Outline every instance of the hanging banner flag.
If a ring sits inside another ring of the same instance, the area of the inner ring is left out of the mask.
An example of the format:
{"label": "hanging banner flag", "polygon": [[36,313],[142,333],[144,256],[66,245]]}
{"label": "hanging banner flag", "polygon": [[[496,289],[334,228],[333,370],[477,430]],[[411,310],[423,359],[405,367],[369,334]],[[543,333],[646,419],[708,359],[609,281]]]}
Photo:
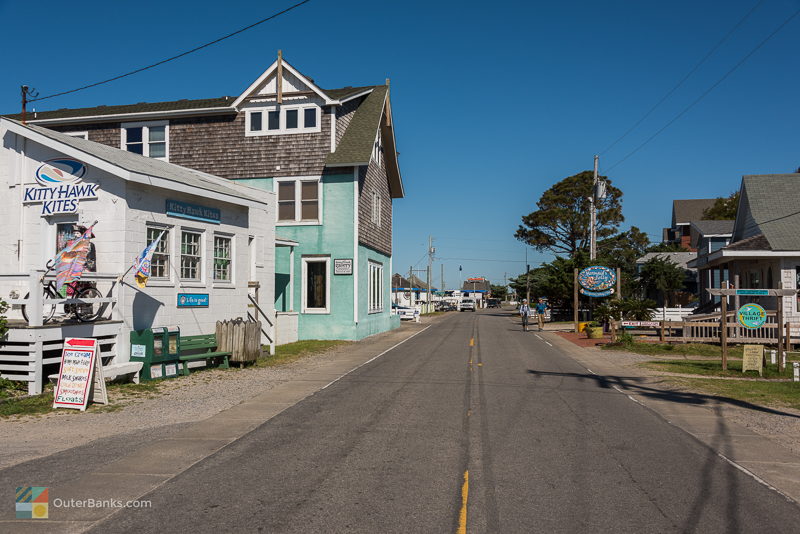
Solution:
{"label": "hanging banner flag", "polygon": [[65,248],[51,261],[52,268],[56,273],[56,291],[59,292],[64,285],[69,284],[80,279],[83,272],[91,246],[90,240],[93,236],[93,224],[78,238],[69,242]]}
{"label": "hanging banner flag", "polygon": [[137,284],[140,288],[145,288],[148,280],[151,275],[151,264],[153,254],[165,232],[163,230],[156,239],[146,247],[134,261],[133,267],[136,271],[134,276]]}

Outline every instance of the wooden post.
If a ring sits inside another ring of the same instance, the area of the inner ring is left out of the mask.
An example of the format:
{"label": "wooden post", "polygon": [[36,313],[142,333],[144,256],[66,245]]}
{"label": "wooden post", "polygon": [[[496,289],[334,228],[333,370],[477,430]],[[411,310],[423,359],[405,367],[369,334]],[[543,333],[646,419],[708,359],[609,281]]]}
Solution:
{"label": "wooden post", "polygon": [[578,319],[579,319],[578,309],[579,305],[578,280],[578,270],[577,267],[574,271],[574,298],[573,302],[574,308],[574,328],[576,333],[580,332],[579,331]]}
{"label": "wooden post", "polygon": [[777,318],[776,316],[777,324],[777,337],[778,359],[778,368],[779,372],[783,372],[783,353],[784,349],[783,336],[783,331],[784,327],[783,322],[783,296],[777,296]]}
{"label": "wooden post", "polygon": [[616,298],[618,299],[622,299],[621,288],[621,270],[618,266],[618,268],[616,268]]}
{"label": "wooden post", "polygon": [[787,321],[785,325],[786,330],[785,333],[785,349],[787,353],[791,351],[791,326],[790,322]]}
{"label": "wooden post", "polygon": [[616,330],[617,329],[616,324],[616,320],[613,319],[610,321],[611,325],[611,342],[614,343],[617,341],[617,337]]}
{"label": "wooden post", "polygon": [[721,309],[720,332],[720,336],[722,355],[722,369],[727,371],[727,358],[728,354],[727,341],[727,297],[723,296],[721,298]]}
{"label": "wooden post", "polygon": [[666,321],[661,320],[663,321],[660,321],[660,342],[665,342],[665,325]]}
{"label": "wooden post", "polygon": [[282,50],[278,50],[277,74],[276,75],[276,83],[277,103],[282,104],[283,91],[282,90],[283,73],[282,60]]}

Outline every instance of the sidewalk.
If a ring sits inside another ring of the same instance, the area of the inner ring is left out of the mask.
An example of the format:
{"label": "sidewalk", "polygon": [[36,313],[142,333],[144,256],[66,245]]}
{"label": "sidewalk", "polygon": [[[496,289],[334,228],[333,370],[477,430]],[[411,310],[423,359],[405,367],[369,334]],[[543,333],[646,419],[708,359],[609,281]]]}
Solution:
{"label": "sidewalk", "polygon": [[636,363],[654,359],[650,357],[614,351],[605,351],[592,347],[580,347],[557,332],[544,332],[547,339],[587,369],[586,378],[597,380],[599,387],[615,389],[637,403],[657,414],[670,424],[680,428],[708,446],[714,453],[796,503],[800,502],[800,413],[793,410],[772,409],[741,401],[682,390],[670,383],[666,376],[637,367]]}
{"label": "sidewalk", "polygon": [[[368,338],[288,366],[298,372],[285,372],[259,388],[239,392],[242,401],[229,406],[208,406],[201,420],[152,425],[148,428],[117,427],[116,435],[97,440],[84,440],[82,445],[61,450],[41,427],[38,439],[51,444],[40,448],[35,458],[0,470],[1,477],[6,483],[0,489],[0,502],[12,503],[17,486],[44,486],[49,488],[49,499],[111,499],[123,502],[136,500],[299,402],[438,321],[440,317],[422,318],[420,323],[403,323],[398,329]],[[116,512],[120,508],[54,508],[51,503],[48,520],[14,520],[14,510],[10,505],[0,508],[0,531],[17,532],[82,532]],[[76,437],[90,431],[92,424],[104,418],[124,420],[126,407],[120,412],[99,412],[95,414],[71,414],[67,417],[47,416],[41,420],[30,418],[22,422],[0,421],[0,430],[11,443],[15,434],[7,432],[12,424],[30,433],[41,422],[47,426],[65,428]],[[168,414],[172,407],[169,394],[154,400],[161,413]],[[224,383],[227,377],[209,377],[213,370],[194,374],[216,383]],[[257,374],[261,368],[233,373],[233,383],[238,375]],[[204,382],[188,386],[204,391]],[[9,444],[20,451],[24,443]]]}

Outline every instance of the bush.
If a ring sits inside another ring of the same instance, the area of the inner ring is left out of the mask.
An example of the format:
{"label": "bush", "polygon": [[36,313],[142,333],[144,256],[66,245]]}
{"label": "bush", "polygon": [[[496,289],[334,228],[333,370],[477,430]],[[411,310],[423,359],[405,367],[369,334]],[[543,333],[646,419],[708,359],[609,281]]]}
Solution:
{"label": "bush", "polygon": [[608,300],[596,308],[594,314],[594,318],[603,323],[608,323],[612,320],[620,319],[646,321],[651,319],[654,312],[652,308],[656,305],[652,300],[642,299],[625,298]]}

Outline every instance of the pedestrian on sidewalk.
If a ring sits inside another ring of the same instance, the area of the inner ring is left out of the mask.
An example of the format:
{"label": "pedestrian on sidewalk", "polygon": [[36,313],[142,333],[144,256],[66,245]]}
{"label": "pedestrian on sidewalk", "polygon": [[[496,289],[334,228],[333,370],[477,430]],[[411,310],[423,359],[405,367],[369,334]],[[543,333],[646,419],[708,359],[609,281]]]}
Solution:
{"label": "pedestrian on sidewalk", "polygon": [[523,331],[527,332],[528,328],[528,322],[531,311],[527,299],[523,299],[522,304],[520,307],[519,311],[522,321]]}
{"label": "pedestrian on sidewalk", "polygon": [[539,331],[543,331],[546,311],[549,307],[543,298],[539,298],[538,302],[536,306],[537,319],[538,321]]}

